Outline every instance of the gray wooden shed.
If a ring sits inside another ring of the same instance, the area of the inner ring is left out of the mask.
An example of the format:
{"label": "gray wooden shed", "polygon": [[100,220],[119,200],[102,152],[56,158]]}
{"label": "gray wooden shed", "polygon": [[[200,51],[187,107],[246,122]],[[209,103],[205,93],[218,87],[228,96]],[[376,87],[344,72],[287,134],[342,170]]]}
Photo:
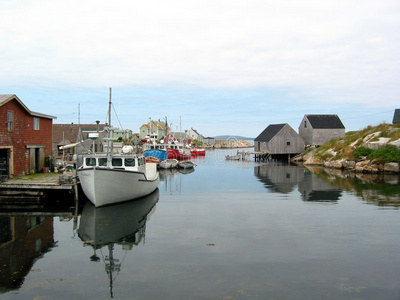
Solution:
{"label": "gray wooden shed", "polygon": [[294,129],[288,124],[284,123],[285,124],[272,124],[267,127],[255,140],[255,151],[260,152],[267,153],[273,155],[280,155],[284,154],[289,155],[293,155],[301,153],[304,151],[304,141]]}
{"label": "gray wooden shed", "polygon": [[333,114],[331,115],[314,115],[306,114],[303,119],[299,127],[299,134],[303,139],[306,146],[319,146],[329,141],[334,138],[341,138],[345,136],[345,128],[343,124],[338,116]]}

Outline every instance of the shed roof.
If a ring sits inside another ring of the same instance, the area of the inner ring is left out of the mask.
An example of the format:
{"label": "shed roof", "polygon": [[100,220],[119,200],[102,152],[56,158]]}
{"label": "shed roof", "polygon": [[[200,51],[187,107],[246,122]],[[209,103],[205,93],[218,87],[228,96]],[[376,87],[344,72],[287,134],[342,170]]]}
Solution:
{"label": "shed roof", "polygon": [[[74,143],[79,140],[79,129],[86,132],[90,131],[95,132],[97,129],[97,124],[53,124],[53,143],[57,143],[61,145]],[[99,131],[103,131],[105,126],[104,124],[99,124]]]}
{"label": "shed roof", "polygon": [[267,127],[255,140],[258,141],[264,141],[269,142],[273,137],[277,135],[282,128],[288,124],[286,123],[282,124],[272,124]]}
{"label": "shed roof", "polygon": [[345,128],[339,117],[336,115],[307,115],[309,114],[305,115],[314,129],[343,129]]}
{"label": "shed roof", "polygon": [[400,123],[400,109],[395,109],[394,115],[392,123],[395,124],[396,124]]}
{"label": "shed roof", "polygon": [[35,117],[38,117],[48,119],[56,119],[56,117],[54,116],[49,115],[40,113],[29,110],[21,100],[14,94],[0,94],[0,106],[1,106],[13,100],[17,101],[26,112],[31,115]]}

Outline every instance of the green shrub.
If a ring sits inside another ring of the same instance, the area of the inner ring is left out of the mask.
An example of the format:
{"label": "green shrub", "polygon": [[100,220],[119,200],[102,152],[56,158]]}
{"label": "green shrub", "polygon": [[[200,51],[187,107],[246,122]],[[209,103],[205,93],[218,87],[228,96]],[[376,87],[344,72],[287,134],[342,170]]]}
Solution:
{"label": "green shrub", "polygon": [[355,149],[353,153],[356,159],[360,159],[362,157],[368,157],[371,153],[372,151],[373,150],[365,147],[359,147]]}
{"label": "green shrub", "polygon": [[383,163],[394,162],[400,162],[400,149],[395,146],[391,145],[387,145],[383,147],[372,151],[368,156],[368,158],[372,160],[374,159],[378,161]]}

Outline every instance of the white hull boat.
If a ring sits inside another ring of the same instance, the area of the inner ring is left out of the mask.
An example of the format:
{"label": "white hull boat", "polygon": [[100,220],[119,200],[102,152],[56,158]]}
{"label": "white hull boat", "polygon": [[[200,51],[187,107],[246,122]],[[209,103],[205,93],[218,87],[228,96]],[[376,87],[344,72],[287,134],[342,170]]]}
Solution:
{"label": "white hull boat", "polygon": [[158,164],[158,166],[162,169],[169,169],[176,168],[179,162],[177,159],[165,159],[167,160],[160,161]]}
{"label": "white hull boat", "polygon": [[[143,156],[130,155],[126,156],[113,156],[112,162],[118,166],[102,167],[101,162],[105,159],[104,155],[86,155],[84,159],[83,165],[77,169],[77,174],[79,178],[82,189],[88,199],[97,207],[113,204],[138,198],[145,196],[151,193],[157,188],[159,180],[157,169],[157,165],[153,163],[146,163]],[[126,162],[130,163],[135,160],[135,167],[127,166]]]}
{"label": "white hull boat", "polygon": [[[131,154],[133,148],[129,146],[123,148],[123,153],[119,154],[112,153],[112,135],[114,128],[108,127],[109,133],[107,153],[91,154],[84,155],[78,162],[77,174],[83,191],[88,199],[97,207],[123,202],[142,197],[151,193],[157,188],[159,181],[159,177],[156,163],[146,163],[144,155]],[[110,91],[109,112],[111,111],[111,89]]]}

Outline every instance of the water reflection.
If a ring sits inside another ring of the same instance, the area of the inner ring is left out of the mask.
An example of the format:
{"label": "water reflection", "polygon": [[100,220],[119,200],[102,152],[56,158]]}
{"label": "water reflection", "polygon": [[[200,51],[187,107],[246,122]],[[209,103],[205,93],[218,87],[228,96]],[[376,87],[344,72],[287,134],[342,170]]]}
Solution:
{"label": "water reflection", "polygon": [[371,204],[383,207],[400,207],[400,176],[396,174],[373,174],[351,173],[347,171],[317,167],[307,167],[312,173],[312,177],[316,177],[321,181],[326,182],[342,190],[345,190],[354,193],[364,200],[367,204]]}
{"label": "water reflection", "polygon": [[178,169],[160,169],[159,172],[159,189],[167,192],[167,191],[171,194],[179,194],[181,191],[182,185],[181,172],[178,171]]}
{"label": "water reflection", "polygon": [[50,251],[55,245],[54,240],[53,217],[49,216],[40,216],[26,213],[25,215],[8,213],[0,215],[0,293],[20,288],[36,260],[42,258],[45,253]]}
{"label": "water reflection", "polygon": [[329,202],[334,203],[338,201],[342,195],[342,191],[330,183],[320,178],[311,172],[301,167],[292,165],[281,165],[266,165],[256,166],[254,169],[254,173],[258,180],[264,184],[265,188],[273,192],[284,194],[292,193],[297,188],[301,195],[301,199],[304,201],[319,202]]}
{"label": "water reflection", "polygon": [[92,261],[100,261],[100,257],[96,252],[104,247],[107,249],[108,256],[101,255],[104,261],[105,266],[105,270],[110,281],[110,295],[113,296],[113,282],[121,269],[121,264],[118,258],[114,258],[113,251],[115,245],[120,245],[125,252],[132,250],[133,246],[144,243],[146,230],[146,223],[155,210],[155,206],[159,199],[159,190],[157,189],[151,194],[138,200],[123,203],[106,207],[95,208],[91,203],[87,202],[83,208],[78,231],[78,235],[83,242],[85,246],[91,246],[94,252],[90,259]]}
{"label": "water reflection", "polygon": [[303,169],[296,166],[290,165],[263,165],[254,167],[254,173],[257,178],[264,184],[265,188],[274,192],[286,194],[292,192],[298,184],[304,178],[304,174]]}
{"label": "water reflection", "polygon": [[335,203],[339,200],[342,195],[342,190],[337,188],[336,186],[320,178],[314,174],[309,171],[304,170],[304,174],[303,181],[299,182],[298,189],[302,196],[303,201],[322,202],[328,202]]}

